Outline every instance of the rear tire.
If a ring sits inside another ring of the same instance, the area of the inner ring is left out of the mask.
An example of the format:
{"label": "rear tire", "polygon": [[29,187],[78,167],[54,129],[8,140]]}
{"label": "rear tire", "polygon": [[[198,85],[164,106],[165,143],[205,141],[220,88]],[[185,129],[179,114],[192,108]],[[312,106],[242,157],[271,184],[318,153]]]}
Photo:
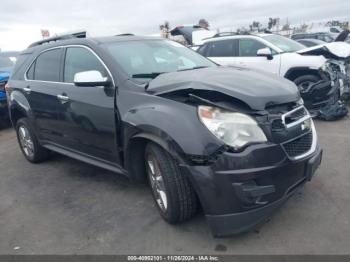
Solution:
{"label": "rear tire", "polygon": [[191,218],[196,214],[198,201],[194,190],[187,177],[181,174],[177,164],[174,158],[169,153],[159,146],[153,143],[149,143],[146,147],[145,153],[146,169],[154,198],[158,209],[162,217],[169,223],[173,224],[185,221]]}
{"label": "rear tire", "polygon": [[22,152],[25,157],[29,162],[34,163],[39,163],[47,159],[49,156],[50,151],[46,149],[40,145],[36,136],[27,118],[20,118],[16,123],[16,130],[18,142]]}

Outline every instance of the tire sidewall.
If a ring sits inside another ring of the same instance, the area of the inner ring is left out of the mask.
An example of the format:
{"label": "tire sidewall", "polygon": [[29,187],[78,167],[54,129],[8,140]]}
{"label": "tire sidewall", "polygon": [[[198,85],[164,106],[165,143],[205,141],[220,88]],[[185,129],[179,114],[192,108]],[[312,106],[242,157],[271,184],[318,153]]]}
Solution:
{"label": "tire sidewall", "polygon": [[[26,118],[22,118],[18,120],[16,124],[16,132],[18,143],[23,154],[28,161],[33,162],[33,163],[37,161],[38,155],[38,147],[39,145],[32,128],[31,127],[27,119]],[[28,131],[34,146],[34,151],[32,156],[28,156],[24,151],[22,145],[20,141],[19,132],[19,128],[21,127],[24,126]]]}
{"label": "tire sidewall", "polygon": [[303,83],[304,82],[309,81],[307,82],[312,82],[316,83],[321,80],[321,77],[314,75],[309,74],[307,75],[303,75],[298,77],[293,81],[298,87],[299,89],[299,85]]}
{"label": "tire sidewall", "polygon": [[[158,154],[153,150],[154,145],[152,143],[152,146],[147,146],[145,152],[145,156],[146,162],[147,160],[149,155],[152,155],[155,160],[156,161],[161,173],[162,178],[163,178],[165,189],[165,195],[166,193],[168,203],[167,204],[167,208],[165,212],[160,208],[157,202],[155,194],[151,186],[151,179],[147,169],[146,171],[147,175],[147,179],[151,190],[153,199],[156,206],[159,212],[163,218],[168,222],[171,217],[172,211],[174,207],[173,206],[167,179],[166,175],[164,175],[164,169],[158,158]],[[146,168],[148,169],[147,163],[146,164]],[[166,154],[165,157],[169,157]],[[166,153],[165,150],[164,153]]]}

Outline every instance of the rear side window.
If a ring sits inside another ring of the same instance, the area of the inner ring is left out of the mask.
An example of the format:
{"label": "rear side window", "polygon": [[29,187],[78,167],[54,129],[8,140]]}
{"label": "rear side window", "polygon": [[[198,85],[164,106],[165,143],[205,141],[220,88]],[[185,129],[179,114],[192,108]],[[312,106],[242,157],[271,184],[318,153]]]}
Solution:
{"label": "rear side window", "polygon": [[73,83],[75,74],[80,72],[89,71],[99,71],[104,77],[108,76],[106,70],[102,64],[99,60],[91,51],[81,47],[69,47],[66,52],[64,72],[64,82]]}
{"label": "rear side window", "polygon": [[234,56],[234,45],[235,41],[233,40],[224,40],[220,41],[217,41],[209,43],[209,46],[207,52],[207,56],[210,57],[230,57]]}
{"label": "rear side window", "polygon": [[206,44],[198,48],[197,52],[202,55],[205,56],[206,56],[206,53],[208,52],[206,52],[208,48],[207,49],[208,45],[209,44]]}
{"label": "rear side window", "polygon": [[242,57],[253,57],[257,56],[257,52],[259,49],[266,48],[267,46],[260,42],[253,39],[240,39],[239,42],[239,56]]}
{"label": "rear side window", "polygon": [[34,76],[35,62],[31,65],[31,66],[27,72],[27,79],[32,80],[34,80]]}
{"label": "rear side window", "polygon": [[34,73],[34,77],[33,79],[37,80],[46,81],[59,82],[60,70],[60,65],[61,51],[62,49],[58,48],[60,49],[55,49],[47,51],[46,51],[37,57],[33,70],[31,67],[28,72],[29,74],[29,71],[34,70],[33,75]]}

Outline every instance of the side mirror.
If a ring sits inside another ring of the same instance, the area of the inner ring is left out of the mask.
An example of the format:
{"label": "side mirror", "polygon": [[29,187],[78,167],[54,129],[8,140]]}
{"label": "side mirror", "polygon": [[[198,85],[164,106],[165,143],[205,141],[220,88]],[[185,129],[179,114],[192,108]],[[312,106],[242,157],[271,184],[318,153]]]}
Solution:
{"label": "side mirror", "polygon": [[102,86],[104,87],[110,84],[110,82],[107,77],[103,77],[101,73],[98,71],[92,70],[94,71],[87,71],[76,73],[74,76],[74,84],[77,86],[90,86],[88,87]]}
{"label": "side mirror", "polygon": [[259,49],[257,52],[257,56],[263,56],[267,58],[268,60],[272,60],[273,58],[272,53],[270,49],[266,47],[266,48]]}

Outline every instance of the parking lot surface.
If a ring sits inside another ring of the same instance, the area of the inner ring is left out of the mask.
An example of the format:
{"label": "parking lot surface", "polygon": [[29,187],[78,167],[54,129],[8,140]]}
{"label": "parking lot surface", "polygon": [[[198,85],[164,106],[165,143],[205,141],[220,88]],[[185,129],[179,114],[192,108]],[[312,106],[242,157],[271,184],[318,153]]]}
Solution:
{"label": "parking lot surface", "polygon": [[0,254],[204,254],[350,254],[350,118],[335,122],[316,122],[321,145],[324,149],[324,158],[321,166],[311,183],[307,183],[303,189],[289,200],[268,222],[255,231],[230,238],[213,238],[202,213],[198,214],[194,219],[184,224],[173,226],[163,221],[157,211],[147,186],[133,184],[123,177],[105,170],[91,166],[63,156],[57,155],[45,163],[34,165],[27,162],[22,155],[17,144],[15,133],[12,129],[0,130]]}

